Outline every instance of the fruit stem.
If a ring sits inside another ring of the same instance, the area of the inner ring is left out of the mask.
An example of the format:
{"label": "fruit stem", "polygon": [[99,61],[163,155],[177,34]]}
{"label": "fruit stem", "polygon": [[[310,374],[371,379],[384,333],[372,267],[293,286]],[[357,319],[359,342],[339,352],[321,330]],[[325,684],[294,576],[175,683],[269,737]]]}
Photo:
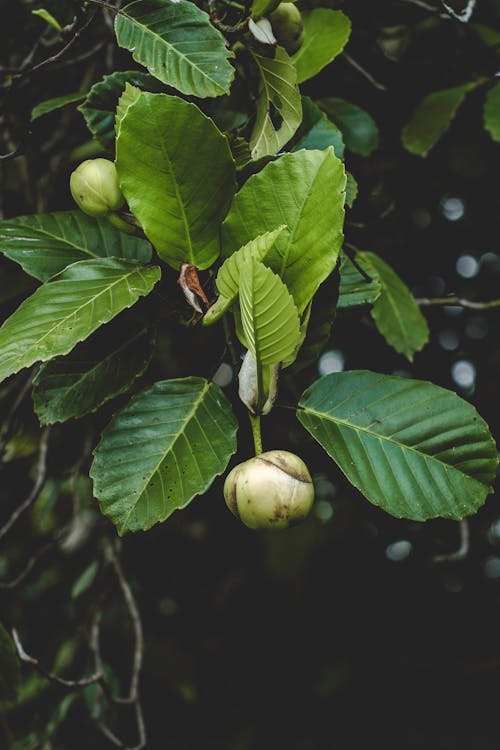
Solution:
{"label": "fruit stem", "polygon": [[130,235],[136,235],[136,227],[135,227],[124,220],[119,214],[111,212],[106,218],[108,219],[109,223],[118,229]]}
{"label": "fruit stem", "polygon": [[263,452],[261,432],[261,423],[259,415],[254,415],[248,412],[251,426],[252,430],[255,452],[256,456]]}

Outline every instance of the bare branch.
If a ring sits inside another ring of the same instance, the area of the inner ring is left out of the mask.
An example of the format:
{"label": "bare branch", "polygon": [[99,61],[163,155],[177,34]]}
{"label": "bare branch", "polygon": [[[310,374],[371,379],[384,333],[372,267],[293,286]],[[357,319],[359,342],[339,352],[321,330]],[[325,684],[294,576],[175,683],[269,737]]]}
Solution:
{"label": "bare branch", "polygon": [[0,540],[6,535],[21,515],[33,505],[39,496],[45,482],[46,477],[47,463],[48,444],[50,433],[50,427],[47,427],[43,432],[41,437],[38,456],[37,473],[35,483],[30,493],[24,501],[14,510],[9,518],[6,522],[0,529]]}
{"label": "bare branch", "polygon": [[382,91],[386,91],[387,87],[376,79],[375,80],[374,76],[350,55],[344,51],[343,56],[346,61],[362,75],[377,89]]}
{"label": "bare branch", "polygon": [[438,298],[420,298],[416,299],[417,304],[421,306],[459,306],[465,308],[477,310],[485,310],[500,307],[500,299],[483,302],[477,302],[469,300],[456,296],[448,296],[450,297]]}
{"label": "bare branch", "polygon": [[25,663],[32,665],[37,671],[50,681],[67,688],[82,688],[98,682],[102,679],[102,673],[98,672],[86,678],[75,680],[70,680],[64,679],[55,674],[44,669],[36,658],[27,654],[23,647],[16,629],[14,627],[11,632],[19,659]]}
{"label": "bare branch", "polygon": [[0,429],[0,461],[7,440],[10,434],[11,423],[14,416],[30,389],[34,378],[34,372],[32,372],[22,387],[14,401],[5,418]]}
{"label": "bare branch", "polygon": [[58,532],[55,537],[42,547],[30,557],[21,572],[15,577],[7,581],[0,581],[0,589],[7,590],[11,590],[15,588],[24,581],[32,570],[43,556],[54,547],[56,546],[59,541],[68,531],[68,526]]}

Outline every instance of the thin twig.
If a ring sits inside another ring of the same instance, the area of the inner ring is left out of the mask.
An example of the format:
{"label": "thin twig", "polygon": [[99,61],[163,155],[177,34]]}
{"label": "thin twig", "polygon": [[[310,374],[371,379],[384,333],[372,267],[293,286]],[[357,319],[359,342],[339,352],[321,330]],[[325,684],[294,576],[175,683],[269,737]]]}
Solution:
{"label": "thin twig", "polygon": [[469,300],[456,296],[448,296],[450,297],[438,298],[417,298],[416,301],[419,306],[457,306],[477,310],[482,310],[500,307],[500,299],[483,302],[477,302]]}
{"label": "thin twig", "polygon": [[470,543],[470,532],[468,523],[466,519],[462,519],[459,523],[460,545],[458,549],[452,553],[435,555],[433,558],[433,562],[439,563],[444,562],[451,562],[465,559],[468,555]]}
{"label": "thin twig", "polygon": [[362,75],[377,89],[382,91],[386,91],[387,87],[376,79],[374,77],[371,73],[367,70],[357,61],[350,55],[344,51],[343,55],[344,59]]}
{"label": "thin twig", "polygon": [[7,590],[11,590],[15,588],[26,579],[29,574],[41,558],[49,551],[56,546],[59,541],[68,531],[68,527],[65,528],[56,533],[55,537],[42,547],[30,557],[21,572],[15,577],[6,581],[0,581],[0,589]]}
{"label": "thin twig", "polygon": [[141,619],[129,584],[124,575],[119,558],[113,545],[108,541],[106,541],[106,551],[107,557],[113,568],[117,577],[132,625],[134,634],[134,655],[130,680],[130,685],[127,697],[117,698],[116,701],[120,703],[132,703],[137,700],[139,677],[142,665],[144,648],[144,642]]}
{"label": "thin twig", "polygon": [[48,444],[50,433],[50,427],[47,427],[43,432],[41,437],[37,465],[37,474],[36,479],[31,491],[25,500],[14,510],[9,518],[6,522],[0,529],[0,540],[5,536],[22,514],[32,506],[37,499],[45,483],[47,467],[47,462]]}
{"label": "thin twig", "polygon": [[32,372],[20,390],[6,416],[0,429],[0,462],[3,453],[4,447],[10,433],[11,422],[15,414],[26,396],[30,390],[34,377],[34,373]]}
{"label": "thin twig", "polygon": [[102,673],[98,672],[88,677],[75,680],[69,680],[62,678],[55,674],[43,668],[40,664],[38,659],[27,654],[23,647],[16,629],[14,627],[11,632],[17,652],[18,656],[20,660],[31,665],[41,674],[50,681],[67,688],[82,688],[99,682],[102,678]]}

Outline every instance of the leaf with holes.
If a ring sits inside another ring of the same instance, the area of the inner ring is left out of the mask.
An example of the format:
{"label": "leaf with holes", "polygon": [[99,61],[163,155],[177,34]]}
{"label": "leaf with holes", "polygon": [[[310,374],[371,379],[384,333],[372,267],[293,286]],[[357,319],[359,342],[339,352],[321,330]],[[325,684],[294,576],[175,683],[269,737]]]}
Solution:
{"label": "leaf with holes", "polygon": [[390,266],[374,253],[368,252],[357,253],[356,257],[362,263],[367,260],[369,267],[373,268],[381,286],[381,292],[370,311],[378,330],[382,334],[389,345],[412,361],[414,354],[422,349],[429,339],[429,331],[427,322],[409,289]]}
{"label": "leaf with holes", "polygon": [[498,463],[496,447],[488,428],[473,406],[450,391],[426,382],[362,371],[330,374],[320,379],[304,392],[297,415],[299,420],[335,461],[351,483],[365,495],[369,501],[395,516],[421,521],[437,517],[460,519],[475,512],[484,502],[491,489]]}
{"label": "leaf with holes", "polygon": [[161,94],[141,93],[138,99],[129,106],[121,122],[117,144],[116,165],[122,190],[132,211],[163,260],[177,270],[182,262],[189,262],[201,269],[209,267],[220,253],[220,225],[226,214],[235,190],[235,167],[227,139],[218,129],[213,121],[194,105],[179,98]]}
{"label": "leaf with holes", "polygon": [[274,57],[267,57],[253,50],[252,55],[257,65],[260,76],[260,84],[256,119],[250,140],[251,153],[254,160],[277,153],[292,137],[301,123],[302,115],[302,109],[300,92],[298,87],[296,71],[286,51],[281,47],[277,47],[274,53]]}
{"label": "leaf with holes", "polygon": [[39,280],[45,281],[75,262],[100,258],[113,257],[139,261],[145,264],[151,260],[152,248],[146,240],[125,234],[116,229],[105,218],[91,218],[79,210],[18,217],[0,222],[0,250],[5,256],[21,265],[25,272]]}
{"label": "leaf with holes", "polygon": [[128,325],[125,332],[109,324],[85,342],[76,347],[69,355],[55,359],[41,367],[33,382],[33,395],[34,409],[41,423],[50,424],[80,417],[97,409],[104,403],[129,389],[132,384],[147,368],[153,352],[153,339],[150,332],[144,329],[132,333]]}
{"label": "leaf with holes", "polygon": [[301,83],[313,77],[340,54],[349,40],[351,29],[350,19],[341,11],[324,8],[317,8],[310,11],[303,13],[304,27],[303,41],[298,51],[293,54],[292,59],[297,71],[297,82]]}
{"label": "leaf with holes", "polygon": [[188,0],[139,0],[124,7],[122,12],[116,15],[115,27],[118,44],[132,52],[134,60],[147,67],[150,73],[161,81],[185,94],[200,97],[217,97],[229,92],[234,73],[234,69],[229,61],[234,55],[226,46],[224,37],[210,22],[209,15]]}
{"label": "leaf with holes", "polygon": [[283,224],[287,226],[276,240],[274,246],[266,257],[265,264],[278,274],[287,286],[301,315],[321,284],[335,268],[343,239],[344,206],[346,177],[343,165],[330,148],[325,151],[303,150],[287,154],[268,164],[257,174],[250,177],[235,197],[228,215],[223,225],[223,255],[228,256],[235,250],[266,231],[270,231]]}
{"label": "leaf with holes", "polygon": [[424,98],[417,107],[411,118],[402,131],[402,141],[405,148],[411,153],[425,157],[431,149],[448,129],[466,95],[477,86],[480,82],[471,82],[463,85],[431,93]]}
{"label": "leaf with holes", "polygon": [[263,366],[278,364],[294,353],[300,338],[300,323],[298,313],[287,287],[273,271],[262,264],[252,259],[241,265],[240,274],[240,303],[241,319],[245,342],[257,363]]}
{"label": "leaf with holes", "polygon": [[160,277],[160,270],[156,267],[145,267],[136,263],[119,259],[102,259],[74,263],[54,279],[38,288],[4,323],[0,329],[0,381],[37,361],[47,361],[58,355],[66,354],[80,341],[84,339],[123,310],[132,306],[140,297],[149,293]]}
{"label": "leaf with holes", "polygon": [[146,530],[169,517],[175,510],[186,507],[195,496],[206,491],[216,477],[224,471],[231,456],[235,452],[237,423],[228,401],[218,386],[201,378],[191,378],[161,381],[133,398],[128,405],[115,414],[96,449],[91,474],[94,484],[94,492],[102,511],[116,526],[120,535],[129,531]]}

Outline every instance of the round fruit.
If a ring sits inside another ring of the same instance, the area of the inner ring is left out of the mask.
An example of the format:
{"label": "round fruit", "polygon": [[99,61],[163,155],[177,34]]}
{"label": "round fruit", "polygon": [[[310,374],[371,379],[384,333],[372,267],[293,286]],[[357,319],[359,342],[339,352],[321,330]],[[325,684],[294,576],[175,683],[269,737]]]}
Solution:
{"label": "round fruit", "polygon": [[269,17],[273,31],[280,45],[284,47],[289,54],[295,53],[302,45],[304,28],[301,14],[297,7],[291,2],[282,2],[270,15]]}
{"label": "round fruit", "polygon": [[310,474],[304,462],[295,454],[282,450],[276,450],[263,453],[235,467],[227,476],[224,486],[225,501],[231,512],[251,529],[283,529],[304,519],[310,511],[314,498],[314,488]]}
{"label": "round fruit", "polygon": [[75,201],[82,211],[91,216],[98,217],[106,216],[111,212],[119,209],[124,205],[125,200],[120,190],[115,166],[112,161],[102,158],[83,161],[73,172],[70,178],[70,190]]}

